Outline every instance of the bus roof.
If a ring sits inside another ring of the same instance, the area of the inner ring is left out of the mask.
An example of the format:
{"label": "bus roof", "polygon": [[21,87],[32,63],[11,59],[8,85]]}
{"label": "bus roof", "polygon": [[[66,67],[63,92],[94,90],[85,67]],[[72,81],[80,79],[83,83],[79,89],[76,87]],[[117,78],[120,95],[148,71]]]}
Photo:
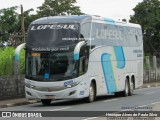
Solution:
{"label": "bus roof", "polygon": [[72,15],[70,16],[54,16],[44,17],[36,20],[31,24],[41,24],[56,23],[79,23],[83,20],[90,18],[92,17],[88,15],[79,15],[81,16],[76,15]]}
{"label": "bus roof", "polygon": [[32,22],[32,24],[45,24],[60,23],[80,23],[87,20],[90,21],[100,23],[113,24],[111,25],[115,24],[113,25],[127,26],[140,28],[141,26],[138,24],[129,23],[121,21],[117,21],[113,19],[101,17],[96,15],[91,16],[93,15],[71,15],[69,16],[52,16],[40,18]]}

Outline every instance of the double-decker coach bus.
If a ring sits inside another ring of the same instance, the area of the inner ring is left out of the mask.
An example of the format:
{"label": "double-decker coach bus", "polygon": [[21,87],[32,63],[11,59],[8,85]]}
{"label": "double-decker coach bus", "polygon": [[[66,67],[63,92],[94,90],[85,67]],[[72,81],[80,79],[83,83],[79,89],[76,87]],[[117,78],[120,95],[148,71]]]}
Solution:
{"label": "double-decker coach bus", "polygon": [[83,15],[81,16],[63,16],[47,17],[41,18],[36,20],[31,23],[28,29],[26,45],[26,60],[25,67],[26,65],[25,80],[25,91],[27,99],[40,99],[44,105],[49,105],[52,100],[61,99],[78,99],[85,98],[89,102],[93,102],[97,96],[113,94],[127,96],[133,94],[133,90],[139,87],[143,84],[143,48],[142,31],[140,25],[129,23],[122,22],[113,20],[108,18],[104,18],[97,16]]}

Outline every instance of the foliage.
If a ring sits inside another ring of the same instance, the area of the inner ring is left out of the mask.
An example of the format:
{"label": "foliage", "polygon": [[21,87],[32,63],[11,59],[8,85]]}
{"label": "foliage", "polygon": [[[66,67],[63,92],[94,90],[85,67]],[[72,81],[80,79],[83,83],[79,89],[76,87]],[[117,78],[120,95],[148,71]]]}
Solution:
{"label": "foliage", "polygon": [[0,21],[1,25],[0,23],[1,27],[1,30],[4,30],[5,33],[5,31],[8,32],[14,32],[12,31],[13,29],[11,28],[15,28],[17,24],[17,15],[18,15],[15,11],[17,8],[17,6],[13,7],[0,10]]}
{"label": "foliage", "polygon": [[1,49],[0,52],[0,76],[7,75],[12,75],[13,73],[13,60],[14,52],[14,48],[10,47],[6,47],[8,48]]}
{"label": "foliage", "polygon": [[133,9],[135,13],[131,18],[130,22],[137,23],[141,25],[143,30],[144,42],[144,47],[145,53],[153,54],[154,53],[156,54],[160,52],[159,49],[160,51],[160,1],[158,0],[144,0],[144,1],[140,3]]}
{"label": "foliage", "polygon": [[1,38],[1,42],[2,40],[4,41],[8,39],[8,37],[7,33],[13,33],[17,27],[18,19],[18,13],[15,12],[17,8],[17,6],[12,7],[3,9],[0,10],[0,31],[1,35],[0,36],[3,35]]}
{"label": "foliage", "polygon": [[[13,7],[2,9],[0,11],[0,41],[8,41],[9,37],[9,34],[16,33],[18,33],[21,29],[21,22],[20,18],[22,16],[20,15],[16,12],[18,7],[19,6],[15,6]],[[24,12],[25,19],[24,23],[26,28],[28,28],[29,24],[36,18],[32,17],[35,15],[29,15],[30,12],[34,10],[32,9],[30,9]]]}
{"label": "foliage", "polygon": [[28,28],[28,27],[30,24],[32,22],[39,17],[37,15],[33,15],[29,13],[33,11],[33,9],[28,9],[30,10],[24,11],[24,24],[26,32]]}
{"label": "foliage", "polygon": [[74,3],[76,3],[76,0],[45,0],[45,2],[41,5],[43,6],[38,7],[39,10],[37,12],[39,17],[54,16],[66,14],[64,15],[80,15],[84,13],[81,13],[80,8],[78,6],[74,6]]}
{"label": "foliage", "polygon": [[[13,75],[14,69],[14,56],[15,48],[11,47],[6,47],[8,48],[1,48],[0,51],[0,76],[11,75]],[[25,59],[24,61],[25,57],[25,52],[23,49],[20,54],[20,73],[23,74],[24,74],[25,65],[24,63]]]}

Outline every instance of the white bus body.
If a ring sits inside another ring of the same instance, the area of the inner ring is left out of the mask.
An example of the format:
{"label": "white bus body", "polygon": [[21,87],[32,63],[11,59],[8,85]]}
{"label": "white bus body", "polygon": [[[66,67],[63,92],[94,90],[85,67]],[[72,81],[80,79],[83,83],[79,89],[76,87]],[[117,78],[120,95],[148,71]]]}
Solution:
{"label": "white bus body", "polygon": [[[26,61],[32,59],[31,62],[26,62],[26,71],[25,86],[26,98],[31,99],[41,99],[43,104],[50,104],[51,100],[60,99],[73,99],[88,98],[89,103],[90,102],[94,101],[95,97],[98,96],[113,94],[122,94],[125,96],[132,95],[134,89],[135,89],[143,85],[143,48],[142,31],[140,25],[128,23],[117,21],[111,19],[94,16],[85,16],[60,16],[54,17],[42,18],[33,22],[32,25],[38,24],[42,24],[44,25],[32,26],[28,29],[31,31],[38,31],[38,29],[60,29],[77,29],[72,25],[56,25],[62,23],[79,23],[80,39],[73,49],[73,56],[75,61],[77,61],[77,68],[78,74],[76,77],[59,80],[55,81],[49,80],[44,80],[48,79],[51,73],[48,72],[43,75],[44,79],[39,82],[38,77],[35,81],[36,76],[34,68],[38,69],[41,65],[36,68],[36,60],[38,65],[42,61],[39,57],[43,54],[39,53],[40,49],[35,52],[35,48],[29,51],[30,57],[26,57]],[[52,24],[57,23],[54,26],[46,25],[48,21],[48,25],[51,20],[55,20]],[[30,63],[33,68],[31,74],[29,74],[29,66]],[[73,38],[64,38],[67,39],[73,40]],[[68,63],[68,68],[72,66]],[[64,70],[66,75],[67,71],[68,70]],[[51,67],[49,71],[52,71]],[[53,65],[58,65],[57,63]],[[30,37],[26,38],[29,39]],[[62,53],[65,54],[65,52]]]}

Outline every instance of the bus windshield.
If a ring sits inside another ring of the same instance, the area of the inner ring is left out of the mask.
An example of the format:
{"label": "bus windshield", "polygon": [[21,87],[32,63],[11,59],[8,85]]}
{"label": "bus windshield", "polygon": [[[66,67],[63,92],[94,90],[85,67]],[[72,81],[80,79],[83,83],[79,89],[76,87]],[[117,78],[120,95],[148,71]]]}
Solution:
{"label": "bus windshield", "polygon": [[76,77],[77,70],[76,69],[76,63],[74,59],[73,52],[59,53],[52,53],[54,52],[47,53],[38,53],[28,52],[27,50],[26,55],[26,78],[31,79],[37,81],[59,81],[69,79]]}
{"label": "bus windshield", "polygon": [[[59,51],[59,48],[63,46],[68,47],[74,45],[75,45],[79,42],[78,40],[80,32],[79,31],[79,24],[73,24],[69,23],[67,24],[54,24],[50,25],[42,24],[34,24],[29,27],[27,38],[27,49],[29,49],[33,51],[55,51]],[[56,47],[56,50],[55,49]]]}

